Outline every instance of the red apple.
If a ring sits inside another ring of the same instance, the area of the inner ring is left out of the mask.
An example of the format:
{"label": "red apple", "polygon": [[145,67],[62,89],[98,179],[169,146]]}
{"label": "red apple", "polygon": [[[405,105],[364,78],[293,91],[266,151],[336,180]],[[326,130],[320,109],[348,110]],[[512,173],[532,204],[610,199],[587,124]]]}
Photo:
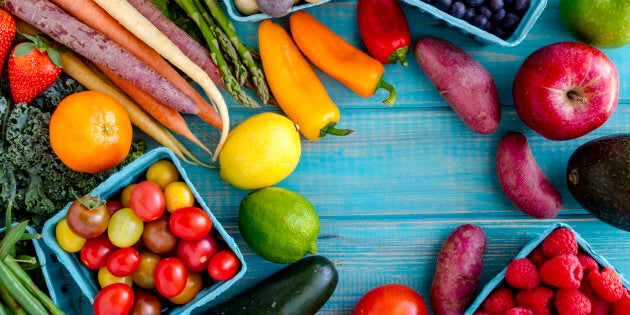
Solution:
{"label": "red apple", "polygon": [[613,62],[602,52],[596,48],[586,44],[574,42],[559,42],[542,47],[530,54],[524,61],[516,75],[513,84],[513,97],[518,114],[525,124],[546,138],[554,140],[570,140],[584,135],[603,125],[616,109],[619,93],[619,79],[618,72]]}

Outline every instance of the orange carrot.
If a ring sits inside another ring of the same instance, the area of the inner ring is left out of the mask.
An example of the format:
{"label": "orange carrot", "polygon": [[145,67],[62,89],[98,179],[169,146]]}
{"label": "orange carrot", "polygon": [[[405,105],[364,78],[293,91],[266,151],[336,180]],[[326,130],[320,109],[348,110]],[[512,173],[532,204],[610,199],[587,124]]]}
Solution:
{"label": "orange carrot", "polygon": [[88,26],[103,34],[126,49],[173,84],[177,88],[192,99],[199,109],[198,116],[204,121],[221,131],[222,125],[222,120],[215,108],[208,104],[198,92],[167,62],[153,49],[147,45],[124,27],[115,19],[97,4],[91,0],[50,0],[71,15]]}
{"label": "orange carrot", "polygon": [[149,114],[160,123],[172,131],[183,136],[203,149],[210,154],[212,153],[192,132],[189,128],[184,118],[180,113],[160,102],[150,95],[140,89],[131,83],[123,79],[105,67],[96,65],[96,66],[104,75],[124,92]]}

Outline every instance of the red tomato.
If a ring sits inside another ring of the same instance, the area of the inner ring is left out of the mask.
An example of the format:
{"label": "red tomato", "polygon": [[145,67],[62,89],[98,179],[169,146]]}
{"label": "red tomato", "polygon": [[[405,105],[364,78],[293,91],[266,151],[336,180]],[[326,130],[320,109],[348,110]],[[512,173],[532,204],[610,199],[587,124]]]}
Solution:
{"label": "red tomato", "polygon": [[154,279],[156,288],[161,295],[168,298],[176,296],[184,290],[187,280],[187,271],[183,263],[178,258],[172,257],[160,259],[154,271]]}
{"label": "red tomato", "polygon": [[93,308],[95,315],[125,315],[130,312],[134,301],[134,293],[129,285],[121,283],[114,283],[103,288],[96,296],[93,304]]}
{"label": "red tomato", "polygon": [[107,268],[109,272],[113,275],[117,277],[123,277],[131,275],[138,267],[140,263],[140,255],[136,249],[132,247],[129,247],[116,250],[110,255],[107,261]]}
{"label": "red tomato", "polygon": [[209,233],[212,227],[212,222],[207,212],[197,207],[186,207],[177,210],[171,214],[169,228],[178,237],[185,240],[194,240],[202,237]]}
{"label": "red tomato", "polygon": [[218,281],[223,281],[231,279],[239,271],[241,266],[238,258],[235,253],[230,250],[222,250],[213,255],[208,265],[208,272],[211,278]]}
{"label": "red tomato", "polygon": [[107,200],[106,203],[107,208],[109,212],[110,216],[112,215],[117,211],[125,207],[123,205],[120,201],[116,200]]}
{"label": "red tomato", "polygon": [[145,222],[149,222],[158,218],[165,212],[165,197],[161,188],[155,183],[148,181],[142,181],[134,186],[130,193],[130,205],[136,215]]}
{"label": "red tomato", "polygon": [[80,252],[80,259],[83,264],[89,269],[96,270],[106,266],[108,257],[116,250],[119,249],[114,245],[113,245],[106,234],[103,234],[95,238],[88,239],[83,247]]}
{"label": "red tomato", "polygon": [[102,234],[107,228],[108,222],[110,218],[109,212],[106,206],[106,202],[97,198],[87,196],[83,196],[73,201],[67,209],[66,217],[68,226],[75,234],[85,238],[93,238]]}
{"label": "red tomato", "polygon": [[192,272],[200,272],[206,269],[210,261],[210,258],[214,255],[217,250],[217,242],[211,234],[207,234],[198,240],[180,240],[177,246],[177,257],[180,258],[188,270]]}
{"label": "red tomato", "polygon": [[422,298],[416,291],[406,285],[398,284],[385,284],[372,289],[363,296],[356,305],[354,309],[353,315],[428,315],[428,310]]}

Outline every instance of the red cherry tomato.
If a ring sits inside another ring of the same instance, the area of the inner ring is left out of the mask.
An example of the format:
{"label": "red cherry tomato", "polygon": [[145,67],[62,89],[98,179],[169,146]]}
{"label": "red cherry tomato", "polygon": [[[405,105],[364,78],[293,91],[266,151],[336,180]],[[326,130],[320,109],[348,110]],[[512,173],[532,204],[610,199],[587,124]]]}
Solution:
{"label": "red cherry tomato", "polygon": [[240,269],[241,265],[239,260],[235,253],[230,250],[222,250],[213,255],[208,265],[208,272],[211,278],[218,281],[223,281],[231,279]]}
{"label": "red cherry tomato", "polygon": [[169,228],[178,237],[185,240],[194,240],[202,237],[209,233],[212,227],[212,222],[207,212],[197,207],[186,207],[177,210],[171,214]]}
{"label": "red cherry tomato", "polygon": [[132,247],[129,247],[116,250],[110,255],[107,261],[107,268],[109,272],[113,275],[117,277],[123,277],[131,275],[138,267],[140,263],[140,255],[136,249]]}
{"label": "red cherry tomato", "polygon": [[113,200],[107,200],[106,203],[107,208],[109,212],[110,216],[114,214],[117,211],[125,207],[123,205],[120,201],[111,199]]}
{"label": "red cherry tomato", "polygon": [[147,291],[141,290],[134,290],[134,303],[130,315],[160,315],[162,310],[161,304],[159,300],[156,295]]}
{"label": "red cherry tomato", "polygon": [[177,257],[180,258],[188,270],[192,272],[199,272],[206,270],[211,258],[217,250],[217,242],[211,234],[207,234],[198,240],[180,240],[177,246]]}
{"label": "red cherry tomato", "polygon": [[108,257],[116,250],[119,249],[114,245],[113,245],[106,234],[103,234],[95,238],[91,238],[87,240],[85,244],[82,248],[80,252],[80,261],[89,269],[96,270],[106,266]]}
{"label": "red cherry tomato", "polygon": [[428,310],[421,296],[414,290],[406,285],[398,284],[385,284],[372,289],[369,291],[359,300],[354,309],[353,315],[428,315]]}
{"label": "red cherry tomato", "polygon": [[155,183],[148,181],[142,181],[134,186],[130,193],[130,205],[136,215],[145,222],[149,222],[158,218],[165,212],[165,197],[161,188]]}
{"label": "red cherry tomato", "polygon": [[156,266],[154,272],[154,276],[155,286],[158,292],[163,296],[169,298],[176,296],[184,290],[187,280],[187,271],[183,263],[178,258],[172,257],[168,257],[160,260]]}
{"label": "red cherry tomato", "polygon": [[119,283],[115,283],[106,286],[97,294],[94,300],[93,307],[95,315],[125,315],[130,312],[134,301],[134,294],[132,289],[127,284]]}

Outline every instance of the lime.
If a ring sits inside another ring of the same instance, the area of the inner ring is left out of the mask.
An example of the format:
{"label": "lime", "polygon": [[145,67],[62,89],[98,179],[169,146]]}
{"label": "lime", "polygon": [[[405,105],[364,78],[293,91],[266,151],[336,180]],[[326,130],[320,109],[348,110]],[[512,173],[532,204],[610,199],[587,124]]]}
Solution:
{"label": "lime", "polygon": [[306,255],[316,253],[316,240],[320,230],[319,218],[312,204],[303,196],[290,190],[278,187],[268,187],[248,194],[241,202],[238,219],[240,231],[245,241],[254,252],[266,260],[277,263],[287,264],[297,261]]}
{"label": "lime", "polygon": [[254,115],[242,122],[231,131],[219,156],[220,168],[220,177],[225,181],[240,189],[251,190],[267,187],[276,184],[288,176],[296,167],[299,161],[301,153],[300,135],[294,123],[285,116],[271,112],[266,112]]}

